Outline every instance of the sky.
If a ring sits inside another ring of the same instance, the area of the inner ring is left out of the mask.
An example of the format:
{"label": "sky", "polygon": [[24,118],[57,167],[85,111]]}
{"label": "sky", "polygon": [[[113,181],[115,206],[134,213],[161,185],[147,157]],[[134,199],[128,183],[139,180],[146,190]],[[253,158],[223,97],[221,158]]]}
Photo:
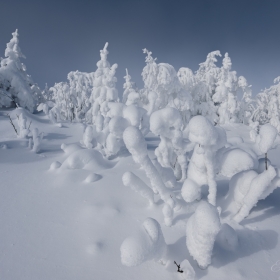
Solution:
{"label": "sky", "polygon": [[4,56],[6,44],[10,40],[15,29],[19,29],[21,50],[26,56],[25,64],[28,72],[42,89],[47,82],[50,87],[56,82],[66,81],[68,72],[77,70],[85,72],[94,72],[96,68],[96,62],[100,59],[99,52],[103,48],[105,43],[109,42],[109,54],[108,59],[111,64],[117,63],[118,89],[121,93],[126,67],[139,88],[143,87],[141,75],[142,70],[145,65],[145,56],[142,51],[143,47],[151,50],[159,63],[164,62],[173,65],[177,71],[182,67],[189,67],[195,72],[210,51],[220,50],[222,54],[228,52],[232,60],[232,70],[245,77],[252,86],[254,95],[273,84],[273,80],[280,75],[280,15],[280,0],[124,0],[50,0],[46,1],[34,0],[1,0],[0,30],[0,56]]}

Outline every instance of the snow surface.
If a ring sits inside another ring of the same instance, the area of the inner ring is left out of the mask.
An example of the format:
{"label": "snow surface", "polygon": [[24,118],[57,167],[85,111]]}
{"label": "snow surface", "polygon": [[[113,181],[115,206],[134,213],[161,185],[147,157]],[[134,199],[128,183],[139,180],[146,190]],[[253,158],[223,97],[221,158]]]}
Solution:
{"label": "snow surface", "polygon": [[[18,138],[5,114],[9,112],[12,119],[17,126],[17,117],[23,110],[0,111],[0,192],[0,217],[1,221],[0,240],[0,279],[9,280],[90,279],[155,280],[192,279],[195,271],[196,279],[219,280],[230,279],[275,280],[280,278],[280,248],[279,241],[280,189],[278,188],[254,207],[247,218],[238,224],[229,219],[226,195],[230,179],[220,174],[216,175],[217,189],[217,206],[221,208],[221,231],[217,234],[212,253],[211,263],[206,270],[201,270],[188,251],[186,244],[186,225],[200,202],[186,203],[180,198],[181,194],[178,181],[173,187],[177,199],[181,205],[181,210],[172,212],[172,226],[165,226],[170,213],[167,200],[164,204],[158,194],[154,194],[155,202],[151,207],[142,196],[123,185],[122,177],[125,172],[132,172],[148,186],[152,186],[144,171],[128,153],[110,161],[102,157],[98,150],[82,148],[80,141],[83,137],[84,127],[78,123],[64,123],[60,126],[52,124],[43,113],[32,115],[26,112],[27,125],[32,120],[30,131],[35,128],[44,133],[38,153],[32,152],[28,146],[29,142],[28,138]],[[128,267],[122,264],[120,247],[129,236],[135,238],[140,236],[151,245],[141,261],[146,260],[139,266]],[[233,145],[247,152],[255,160],[250,139],[250,129],[243,125],[232,124],[225,126],[228,138]],[[134,145],[138,134],[131,133],[127,139],[132,149],[141,154],[140,160],[155,159],[154,151],[160,139],[151,134],[146,135],[146,145]],[[272,166],[280,167],[279,148],[267,152]],[[207,187],[201,186],[201,200],[207,200]],[[181,269],[185,270],[184,275],[178,272],[174,261],[181,265]],[[146,222],[148,217],[156,222]],[[275,171],[278,175],[279,171],[276,167]],[[168,176],[161,181],[167,181]]]}

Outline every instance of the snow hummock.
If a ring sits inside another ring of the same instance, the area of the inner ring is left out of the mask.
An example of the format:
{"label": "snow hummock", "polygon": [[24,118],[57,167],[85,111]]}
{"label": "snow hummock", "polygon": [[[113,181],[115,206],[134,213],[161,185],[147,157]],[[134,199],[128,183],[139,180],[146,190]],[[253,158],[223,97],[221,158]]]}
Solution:
{"label": "snow hummock", "polygon": [[[78,149],[70,154],[65,160],[62,164],[61,167],[63,169],[81,169],[83,168],[95,171],[111,168],[115,165],[113,163],[106,159],[104,159],[101,153],[95,150],[91,149],[92,150],[84,149]],[[76,146],[72,146],[73,148]]]}
{"label": "snow hummock", "polygon": [[195,212],[189,219],[187,223],[186,236],[186,241],[187,247],[192,257],[196,260],[198,264],[202,269],[206,269],[209,264],[211,264],[211,257],[214,244],[217,235],[221,227],[220,222],[219,214],[216,207],[207,202],[201,201]]}
{"label": "snow hummock", "polygon": [[166,250],[166,245],[161,229],[160,225],[155,219],[151,218],[147,218],[143,223],[140,231],[137,236],[129,237],[124,240],[120,248],[121,252],[121,261],[123,265],[130,266],[137,266],[146,261],[153,259],[157,261],[164,257]]}

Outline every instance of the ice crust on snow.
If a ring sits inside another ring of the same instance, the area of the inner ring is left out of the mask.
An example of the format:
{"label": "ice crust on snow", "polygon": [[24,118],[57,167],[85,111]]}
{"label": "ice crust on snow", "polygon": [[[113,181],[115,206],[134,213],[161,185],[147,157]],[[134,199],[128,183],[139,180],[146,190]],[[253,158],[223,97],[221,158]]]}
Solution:
{"label": "ice crust on snow", "polygon": [[216,207],[207,202],[201,201],[195,212],[189,219],[187,222],[186,233],[186,244],[189,251],[191,255],[197,262],[199,266],[203,269],[207,268],[211,261],[211,257],[214,244],[217,235],[219,231],[221,226],[220,221],[219,214]]}

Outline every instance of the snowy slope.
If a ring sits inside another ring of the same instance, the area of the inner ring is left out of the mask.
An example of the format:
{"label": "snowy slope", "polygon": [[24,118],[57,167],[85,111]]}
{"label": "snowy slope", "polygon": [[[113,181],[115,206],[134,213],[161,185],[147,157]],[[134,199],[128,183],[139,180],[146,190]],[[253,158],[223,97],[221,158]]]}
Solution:
{"label": "snowy slope", "polygon": [[[16,123],[16,111],[0,111],[0,118],[0,198],[0,279],[11,280],[83,279],[109,280],[114,279],[128,280],[135,279],[151,280],[158,279],[165,280],[180,279],[173,261],[180,263],[187,258],[195,270],[197,279],[217,280],[230,279],[280,279],[280,256],[280,248],[278,237],[280,230],[279,216],[280,212],[280,192],[279,188],[265,200],[260,201],[247,218],[240,225],[232,224],[237,232],[239,244],[235,251],[228,251],[215,244],[211,264],[206,270],[201,270],[189,254],[186,245],[186,223],[198,203],[184,205],[181,211],[176,213],[172,227],[165,227],[163,218],[161,202],[156,202],[154,206],[148,206],[148,201],[122,184],[122,174],[127,171],[132,171],[144,181],[150,183],[143,172],[128,153],[117,159],[113,159],[111,168],[63,169],[49,170],[51,164],[56,161],[63,162],[67,157],[60,147],[62,143],[69,144],[78,143],[82,139],[83,125],[74,123],[66,123],[61,127],[51,124],[43,114],[27,115],[28,121],[32,120],[31,127],[37,127],[44,135],[41,152],[37,154],[29,150],[27,140],[17,138],[5,114],[9,112]],[[170,261],[165,265],[152,261],[148,261],[137,267],[127,267],[121,264],[120,246],[127,237],[136,234],[147,217],[152,217],[160,223],[168,249],[167,255]],[[239,145],[249,147],[249,132],[246,126],[236,125],[226,125],[228,138],[242,137],[245,143]],[[228,179],[220,176],[218,182],[217,206],[222,205],[228,189]],[[146,139],[150,155],[153,159],[158,139],[151,134]],[[280,149],[269,151],[269,159],[280,168]],[[100,174],[97,181],[88,183],[83,181],[92,173]],[[203,199],[207,199],[207,190],[203,188]]]}

